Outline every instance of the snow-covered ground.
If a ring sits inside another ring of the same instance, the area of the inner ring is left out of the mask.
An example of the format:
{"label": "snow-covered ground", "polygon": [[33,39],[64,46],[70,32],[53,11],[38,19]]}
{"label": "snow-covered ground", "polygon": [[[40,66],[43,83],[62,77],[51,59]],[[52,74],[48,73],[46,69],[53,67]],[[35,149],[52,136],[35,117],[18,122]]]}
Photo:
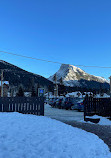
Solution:
{"label": "snow-covered ground", "polygon": [[15,113],[0,113],[0,158],[84,158],[111,158],[111,154],[107,145],[100,139],[95,135],[82,130],[81,129],[75,128],[60,122],[46,117],[30,115]]}
{"label": "snow-covered ground", "polygon": [[82,121],[84,117],[84,113],[82,112],[80,112],[72,110],[67,110],[63,109],[53,108],[49,105],[47,104],[45,104],[45,116],[55,119],[62,121]]}
{"label": "snow-covered ground", "polygon": [[[100,120],[98,124],[101,125],[110,125],[111,127],[111,121],[105,117],[100,116],[96,115],[92,116],[89,117],[88,115],[86,118],[91,118],[95,119],[100,118]],[[83,119],[81,122],[82,122],[86,123]],[[92,123],[93,122],[88,121],[87,123]]]}
{"label": "snow-covered ground", "polygon": [[[83,112],[79,112],[74,110],[67,110],[63,109],[53,108],[49,105],[47,104],[45,104],[45,116],[61,121],[76,121],[86,123],[93,123],[89,121],[87,122],[84,121],[84,114]],[[111,125],[111,121],[108,119],[104,117],[95,115],[96,116],[89,117],[92,118],[100,118],[100,120],[98,124],[101,125]]]}

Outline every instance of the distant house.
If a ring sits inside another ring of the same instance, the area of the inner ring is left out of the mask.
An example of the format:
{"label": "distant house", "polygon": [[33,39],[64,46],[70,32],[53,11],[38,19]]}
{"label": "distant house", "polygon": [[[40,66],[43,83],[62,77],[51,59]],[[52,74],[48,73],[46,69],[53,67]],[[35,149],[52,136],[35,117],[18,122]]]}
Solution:
{"label": "distant house", "polygon": [[[3,81],[3,97],[7,97],[8,96],[9,86],[9,82],[7,81]],[[0,97],[1,95],[1,81],[0,83]]]}

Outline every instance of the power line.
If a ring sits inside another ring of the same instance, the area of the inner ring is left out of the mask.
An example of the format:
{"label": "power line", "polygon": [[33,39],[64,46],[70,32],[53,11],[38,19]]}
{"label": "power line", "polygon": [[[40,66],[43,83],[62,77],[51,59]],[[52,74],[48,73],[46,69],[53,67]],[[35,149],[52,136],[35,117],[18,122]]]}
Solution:
{"label": "power line", "polygon": [[[43,59],[41,59],[33,57],[26,56],[14,53],[4,51],[0,51],[2,53],[8,54],[21,57],[30,59],[35,60],[39,60],[40,61],[53,63],[58,64],[65,64],[68,65],[65,63],[54,61]],[[73,66],[82,67],[86,67],[99,68],[109,68],[110,70],[111,67],[98,66],[94,66],[80,65],[75,65]],[[72,65],[71,63],[70,65]]]}
{"label": "power line", "polygon": [[8,52],[2,51],[0,51],[0,52],[12,55],[21,57],[30,59],[43,61],[46,62],[56,63],[59,64],[63,64],[63,63],[51,61],[43,59],[41,59],[33,57],[26,56],[18,54]]}

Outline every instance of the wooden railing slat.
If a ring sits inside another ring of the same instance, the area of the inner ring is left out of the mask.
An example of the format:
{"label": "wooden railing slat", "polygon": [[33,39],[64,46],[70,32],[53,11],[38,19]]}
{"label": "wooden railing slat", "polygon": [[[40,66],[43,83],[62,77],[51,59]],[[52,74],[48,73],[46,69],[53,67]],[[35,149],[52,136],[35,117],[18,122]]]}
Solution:
{"label": "wooden railing slat", "polygon": [[31,114],[40,115],[44,115],[44,98],[38,97],[4,97],[0,98],[0,112],[19,112],[25,114]]}

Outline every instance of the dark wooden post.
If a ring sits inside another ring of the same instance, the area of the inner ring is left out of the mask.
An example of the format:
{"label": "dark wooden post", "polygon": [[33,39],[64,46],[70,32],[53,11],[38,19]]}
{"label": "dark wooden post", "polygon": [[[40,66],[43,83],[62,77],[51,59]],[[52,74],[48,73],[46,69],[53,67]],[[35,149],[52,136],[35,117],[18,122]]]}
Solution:
{"label": "dark wooden post", "polygon": [[84,107],[84,121],[86,121],[86,107],[88,103],[88,96],[86,96],[84,102],[83,101]]}
{"label": "dark wooden post", "polygon": [[109,77],[110,81],[110,100],[111,98],[111,76]]}

